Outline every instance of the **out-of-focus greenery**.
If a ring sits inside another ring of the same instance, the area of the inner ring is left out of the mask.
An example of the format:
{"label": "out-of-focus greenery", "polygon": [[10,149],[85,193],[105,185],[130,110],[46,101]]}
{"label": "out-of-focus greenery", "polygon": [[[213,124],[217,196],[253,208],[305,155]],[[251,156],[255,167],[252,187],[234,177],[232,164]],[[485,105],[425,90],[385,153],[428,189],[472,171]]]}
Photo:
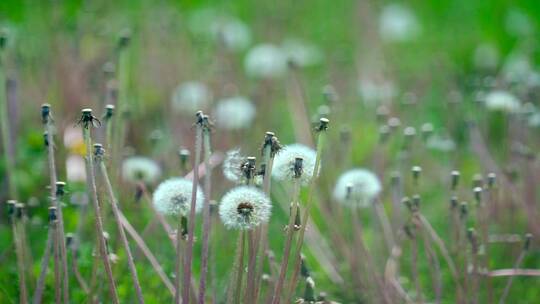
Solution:
{"label": "out-of-focus greenery", "polygon": [[[412,164],[423,166],[422,181],[418,189],[407,181],[405,195],[422,194],[422,211],[445,241],[451,237],[448,219],[448,179],[451,169],[460,170],[463,180],[462,199],[473,202],[472,192],[468,188],[475,173],[488,173],[471,147],[467,126],[471,121],[479,125],[498,164],[517,175],[517,185],[523,184],[523,170],[509,152],[512,144],[505,118],[489,113],[475,102],[478,91],[491,89],[479,84],[487,77],[498,77],[507,58],[512,54],[525,54],[535,68],[540,59],[537,36],[540,31],[540,3],[536,1],[420,1],[402,2],[415,14],[421,29],[419,36],[407,42],[386,43],[379,38],[379,16],[388,1],[152,1],[26,1],[4,0],[0,2],[0,25],[6,29],[10,38],[4,62],[7,76],[17,82],[17,115],[11,118],[16,130],[17,181],[21,200],[29,203],[28,241],[35,261],[33,272],[37,274],[45,240],[48,173],[38,106],[44,102],[52,103],[57,129],[63,130],[76,122],[80,109],[91,105],[100,114],[103,107],[105,76],[101,69],[107,61],[116,62],[118,37],[127,28],[131,33],[128,98],[131,103],[127,144],[138,154],[150,156],[164,164],[166,177],[178,175],[176,149],[180,146],[193,148],[192,113],[174,114],[170,111],[170,96],[175,87],[184,81],[199,80],[208,83],[217,99],[236,93],[254,98],[258,108],[256,123],[247,130],[235,132],[217,129],[213,132],[214,150],[223,151],[239,146],[247,153],[257,155],[265,131],[272,129],[285,144],[296,142],[294,130],[297,119],[287,106],[291,98],[286,89],[291,80],[287,77],[266,83],[251,79],[244,74],[243,62],[247,49],[239,52],[226,52],[210,37],[194,33],[189,21],[203,9],[239,18],[251,28],[251,45],[267,42],[278,44],[289,38],[298,38],[315,44],[324,56],[321,64],[300,70],[300,77],[305,89],[308,114],[316,118],[320,106],[327,104],[321,93],[324,85],[333,84],[339,95],[339,101],[331,105],[330,143],[326,149],[316,203],[329,202],[334,181],[345,169],[355,166],[367,167],[381,175],[384,187],[383,201],[390,210],[390,172],[398,169],[407,180]],[[426,150],[420,141],[409,159],[400,165],[398,160],[402,143],[401,136],[393,136],[385,148],[380,147],[375,105],[366,104],[358,95],[358,79],[366,75],[392,80],[398,92],[389,105],[391,116],[399,117],[403,126],[414,126],[418,133],[422,123],[432,123],[436,131],[451,136],[458,148],[448,152]],[[10,229],[6,217],[2,216],[0,235],[0,303],[17,302],[17,273]],[[223,297],[232,263],[236,233],[217,228],[212,237],[216,252],[213,258],[217,280],[211,286]],[[361,300],[351,284],[335,285],[325,274],[315,257],[305,250],[319,291],[327,291],[332,299],[344,303],[355,303]],[[118,190],[123,210],[136,228],[143,229],[152,218],[146,207],[134,202],[134,188],[123,184]],[[516,277],[507,303],[536,303],[540,297],[540,280],[535,277]],[[140,262],[138,269],[147,302],[169,301],[170,297],[147,263]],[[381,233],[371,211],[362,212],[365,240],[380,266],[386,257],[378,256],[382,241]],[[500,60],[494,70],[480,72],[473,61],[475,51],[482,43],[491,43],[498,51]],[[165,236],[144,238],[169,274],[173,273],[174,253]],[[279,261],[283,245],[282,227],[286,222],[286,213],[276,205],[270,226],[270,243]],[[519,250],[519,245],[494,245],[490,265],[494,268],[511,268]],[[495,234],[528,232],[526,212],[519,205],[512,222],[506,220],[491,229]],[[84,226],[79,262],[84,275],[89,276],[92,262],[91,223],[90,216]],[[120,261],[115,267],[121,298],[133,300],[131,283],[126,270],[124,253],[120,250]],[[508,33],[508,15],[514,12],[525,16],[534,32],[524,37]],[[324,236],[335,226],[342,232],[351,226],[348,219],[338,223],[331,221],[317,208],[312,216]],[[426,299],[433,299],[427,257],[420,253],[420,275]],[[212,199],[217,200],[232,184],[225,182],[217,168],[213,180]],[[455,294],[444,286],[454,286],[447,267],[441,262],[443,273],[443,303],[453,303]],[[80,209],[66,202],[66,232],[75,230]],[[57,137],[57,157],[60,179],[66,179],[65,157],[69,152]],[[523,262],[523,268],[538,268],[540,257],[537,245]],[[344,128],[351,130],[350,158],[346,154],[339,133]],[[403,265],[404,288],[414,290],[405,253]],[[287,185],[276,184],[273,199],[285,204]],[[494,278],[493,282],[494,298],[498,299],[507,278]],[[519,94],[523,101],[538,105],[538,91]],[[531,131],[529,149],[539,151],[537,128]],[[161,130],[163,137],[157,146],[149,137],[153,130]],[[53,300],[53,277],[49,276],[45,299]],[[84,296],[80,289],[73,287],[73,303],[83,302]],[[84,191],[84,184],[69,184],[71,194]],[[7,188],[2,177],[0,197],[7,200]],[[347,263],[337,266],[348,283]],[[378,157],[383,158],[383,171],[376,168]],[[486,291],[481,290],[481,301],[487,301]],[[194,269],[198,273],[200,260],[195,259]],[[106,230],[115,231],[115,226],[108,222]],[[197,243],[195,257],[201,251]]]}

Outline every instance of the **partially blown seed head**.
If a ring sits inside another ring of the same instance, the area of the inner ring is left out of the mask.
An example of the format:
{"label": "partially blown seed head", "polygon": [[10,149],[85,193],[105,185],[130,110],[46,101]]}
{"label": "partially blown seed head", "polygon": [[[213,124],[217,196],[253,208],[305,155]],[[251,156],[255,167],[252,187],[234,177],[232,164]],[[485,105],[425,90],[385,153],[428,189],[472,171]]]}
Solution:
{"label": "partially blown seed head", "polygon": [[[158,186],[153,195],[153,203],[157,211],[164,214],[176,215],[179,214],[185,216],[189,213],[191,205],[193,181],[183,178],[172,178],[163,182]],[[198,212],[202,209],[204,199],[204,195],[199,186],[197,189],[195,211]]]}
{"label": "partially blown seed head", "polygon": [[365,169],[355,168],[346,172],[339,177],[334,189],[333,195],[336,200],[341,203],[354,206],[365,207],[369,206],[373,199],[375,199],[382,189],[381,183],[375,174]]}
{"label": "partially blown seed head", "polygon": [[313,149],[301,144],[292,144],[284,147],[276,156],[274,160],[272,172],[272,176],[278,180],[287,181],[285,180],[291,181],[298,175],[295,171],[296,158],[302,158],[302,172],[300,179],[303,184],[307,184],[314,175],[316,157],[316,153]]}
{"label": "partially blown seed head", "polygon": [[271,214],[271,202],[267,195],[258,189],[250,186],[241,186],[233,189],[226,194],[222,199],[219,208],[219,214],[222,221],[226,227],[232,229],[249,230],[258,226],[262,223],[268,222]]}

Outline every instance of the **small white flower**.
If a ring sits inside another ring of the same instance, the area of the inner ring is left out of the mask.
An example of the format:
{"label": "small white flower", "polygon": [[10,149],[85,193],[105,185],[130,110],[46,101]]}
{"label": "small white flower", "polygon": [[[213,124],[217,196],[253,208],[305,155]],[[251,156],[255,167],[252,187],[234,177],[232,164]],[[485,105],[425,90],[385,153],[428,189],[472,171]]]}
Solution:
{"label": "small white flower", "polygon": [[229,191],[222,199],[219,208],[219,214],[222,221],[227,228],[246,230],[252,229],[258,226],[262,223],[268,222],[271,214],[271,202],[267,195],[257,188],[248,186],[240,186]]}
{"label": "small white flower", "polygon": [[333,195],[336,200],[341,203],[361,207],[366,207],[378,196],[382,189],[381,183],[375,174],[365,169],[355,168],[346,172],[339,177],[334,189]]}
{"label": "small white flower", "polygon": [[501,111],[510,113],[518,111],[520,108],[520,101],[512,94],[506,91],[498,90],[493,91],[486,95],[485,100],[485,104],[488,109],[494,111]]}
{"label": "small white flower", "polygon": [[229,130],[235,130],[250,127],[256,114],[256,110],[251,101],[244,97],[240,96],[228,98],[219,101],[215,109],[215,118],[217,126]]}
{"label": "small white flower", "polygon": [[173,110],[177,112],[186,113],[191,114],[199,110],[206,108],[209,104],[212,98],[212,95],[210,91],[204,83],[193,81],[189,81],[191,82],[186,82],[176,87],[174,91],[171,99],[172,105]]}
{"label": "small white flower", "polygon": [[314,66],[320,63],[322,59],[322,54],[320,50],[314,45],[298,40],[286,40],[282,45],[282,49],[287,59],[302,67]]}
{"label": "small white flower", "polygon": [[413,11],[409,8],[400,4],[389,4],[384,7],[379,19],[379,32],[383,41],[390,42],[404,42],[413,40],[419,36],[421,31],[421,27]]}
{"label": "small white flower", "polygon": [[134,156],[128,158],[123,161],[122,168],[122,176],[125,181],[128,181],[133,183],[142,182],[149,184],[154,183],[158,180],[161,175],[161,169],[159,165],[153,160],[149,158],[140,156]]}
{"label": "small white flower", "polygon": [[259,44],[249,50],[249,51],[245,58],[244,65],[247,75],[256,78],[264,79],[281,77],[286,71],[287,65],[286,60],[286,56],[280,48],[272,44]]}
{"label": "small white flower", "polygon": [[67,179],[70,182],[82,182],[86,181],[86,175],[85,162],[83,157],[76,155],[69,155],[66,161]]}
{"label": "small white flower", "polygon": [[491,70],[496,68],[499,63],[499,52],[495,45],[488,43],[484,43],[477,46],[475,50],[473,59],[475,67],[479,69],[486,69]]}
{"label": "small white flower", "polygon": [[302,144],[292,144],[284,147],[275,157],[272,170],[272,176],[278,180],[286,181],[290,181],[294,180],[294,166],[296,158],[303,158],[303,170],[300,179],[304,185],[310,181],[314,174],[316,155],[316,151]]}
{"label": "small white flower", "polygon": [[246,157],[240,154],[240,149],[234,149],[236,150],[231,150],[226,153],[225,159],[223,163],[223,173],[226,179],[233,182],[237,183],[241,183],[243,178],[243,174],[241,168],[241,166],[246,162]]}
{"label": "small white flower", "polygon": [[[186,217],[190,211],[192,194],[193,181],[183,178],[171,178],[161,183],[157,188],[153,194],[153,203],[157,211],[164,214],[176,215],[179,214]],[[202,208],[204,200],[204,196],[200,186],[197,186],[197,192],[195,212],[199,212]]]}

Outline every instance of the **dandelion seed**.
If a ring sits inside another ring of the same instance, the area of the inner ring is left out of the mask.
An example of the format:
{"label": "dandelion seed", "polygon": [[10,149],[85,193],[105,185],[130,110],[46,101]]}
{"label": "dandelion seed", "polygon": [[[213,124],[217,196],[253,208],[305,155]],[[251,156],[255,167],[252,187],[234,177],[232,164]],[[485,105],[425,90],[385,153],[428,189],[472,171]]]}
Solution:
{"label": "dandelion seed", "polygon": [[316,157],[316,153],[313,149],[301,144],[292,144],[284,147],[275,157],[272,170],[272,176],[278,180],[285,181],[292,181],[296,176],[295,167],[296,159],[298,158],[302,159],[302,169],[303,171],[300,177],[301,183],[305,185],[310,181],[314,174],[314,170]]}
{"label": "dandelion seed", "polygon": [[286,61],[286,56],[280,48],[272,44],[265,43],[257,45],[251,49],[249,51],[245,58],[244,65],[247,75],[254,78],[263,79],[267,79],[276,78],[282,76],[286,71],[287,66]]}
{"label": "dandelion seed", "polygon": [[71,155],[67,157],[66,164],[67,176],[67,180],[71,182],[82,182],[86,181],[86,174],[85,163],[84,158],[78,155]]}
{"label": "dandelion seed", "polygon": [[[160,183],[153,195],[153,203],[157,211],[164,214],[175,215],[179,214],[183,216],[187,216],[189,212],[190,212],[193,182],[190,180],[182,178],[172,178]],[[197,187],[196,207],[195,208],[196,212],[200,212],[202,208],[204,200],[204,195],[200,187]]]}
{"label": "dandelion seed", "polygon": [[267,195],[258,189],[250,186],[241,186],[235,188],[230,191],[223,197],[219,206],[219,214],[222,221],[227,228],[232,229],[249,230],[258,226],[262,223],[268,222],[271,214],[271,202]]}
{"label": "dandelion seed", "polygon": [[215,111],[216,124],[223,129],[232,130],[236,130],[250,127],[256,115],[256,110],[251,101],[244,97],[238,96],[224,99],[218,102]]}
{"label": "dandelion seed", "polygon": [[191,113],[201,109],[205,109],[209,105],[212,98],[212,94],[204,83],[193,81],[189,81],[191,82],[186,82],[176,87],[173,93],[171,100],[173,110],[180,113]]}
{"label": "dandelion seed", "polygon": [[140,156],[135,156],[127,158],[123,161],[122,168],[122,176],[124,180],[134,183],[143,182],[147,184],[151,184],[157,181],[161,175],[161,169],[157,163],[153,160],[149,158]]}
{"label": "dandelion seed", "polygon": [[512,94],[506,91],[498,90],[497,91],[493,91],[487,94],[485,98],[485,105],[487,109],[494,111],[500,111],[509,113],[513,113],[519,110],[520,106],[520,100]]}
{"label": "dandelion seed", "polygon": [[346,172],[339,177],[335,186],[333,194],[334,199],[343,204],[361,207],[368,207],[371,202],[378,196],[382,189],[381,183],[375,174],[365,169],[355,168]]}
{"label": "dandelion seed", "polygon": [[413,40],[419,36],[421,32],[421,27],[413,11],[409,8],[400,4],[389,4],[384,7],[379,19],[379,32],[383,41],[390,42],[404,42]]}

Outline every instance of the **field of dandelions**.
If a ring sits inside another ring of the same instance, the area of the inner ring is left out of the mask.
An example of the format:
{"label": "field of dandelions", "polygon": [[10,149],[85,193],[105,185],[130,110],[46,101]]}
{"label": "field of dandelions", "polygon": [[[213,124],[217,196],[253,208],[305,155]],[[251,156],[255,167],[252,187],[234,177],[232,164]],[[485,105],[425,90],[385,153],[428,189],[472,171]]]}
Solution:
{"label": "field of dandelions", "polygon": [[536,1],[323,1],[98,1],[3,1],[0,5],[0,303],[320,303],[540,303],[540,160],[540,72],[539,65],[540,4]]}

